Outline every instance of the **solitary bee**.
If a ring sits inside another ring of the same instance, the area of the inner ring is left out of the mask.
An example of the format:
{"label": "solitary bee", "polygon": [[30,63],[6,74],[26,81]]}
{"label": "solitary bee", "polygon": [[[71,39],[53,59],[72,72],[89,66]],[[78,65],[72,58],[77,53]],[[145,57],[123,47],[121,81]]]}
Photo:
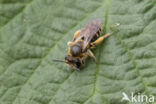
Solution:
{"label": "solitary bee", "polygon": [[54,61],[64,62],[74,69],[79,70],[80,70],[81,67],[84,66],[86,58],[89,56],[96,62],[96,58],[90,49],[95,48],[95,46],[101,43],[104,39],[105,38],[111,35],[112,34],[108,33],[102,36],[100,36],[102,29],[102,21],[99,19],[94,19],[87,23],[82,30],[79,30],[75,32],[73,40],[68,42],[67,45],[69,46],[67,56],[65,57],[65,61],[55,60]]}

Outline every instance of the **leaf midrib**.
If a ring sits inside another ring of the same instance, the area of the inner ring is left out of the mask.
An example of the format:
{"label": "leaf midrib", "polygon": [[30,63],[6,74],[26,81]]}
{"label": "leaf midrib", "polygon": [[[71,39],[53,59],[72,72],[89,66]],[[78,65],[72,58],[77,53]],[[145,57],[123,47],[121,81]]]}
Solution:
{"label": "leaf midrib", "polygon": [[[95,75],[94,81],[94,85],[92,93],[87,99],[87,100],[86,100],[81,104],[84,104],[91,98],[94,96],[96,92],[100,94],[98,91],[97,87],[97,83],[99,71],[99,69],[101,61],[101,55],[104,43],[101,43],[99,47],[98,48],[98,55],[97,60],[98,58],[97,62],[94,77]],[[108,19],[109,14],[110,2],[110,0],[106,0],[106,5],[107,3],[106,7],[105,18],[104,23],[105,23],[103,27],[103,32],[104,34],[108,31],[106,30],[108,23],[108,21],[109,17]],[[109,100],[105,98],[107,97],[101,96],[104,97],[105,101],[106,99],[106,104],[109,104],[111,102],[107,101]],[[102,4],[104,5],[103,2]]]}

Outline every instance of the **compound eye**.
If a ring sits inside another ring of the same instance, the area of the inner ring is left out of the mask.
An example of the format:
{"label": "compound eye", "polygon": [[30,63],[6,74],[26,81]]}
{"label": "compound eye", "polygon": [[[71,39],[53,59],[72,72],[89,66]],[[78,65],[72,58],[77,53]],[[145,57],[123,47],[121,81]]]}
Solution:
{"label": "compound eye", "polygon": [[71,61],[71,58],[68,54],[65,58],[65,60],[70,61]]}
{"label": "compound eye", "polygon": [[67,56],[66,55],[65,60],[67,60]]}
{"label": "compound eye", "polygon": [[68,54],[65,58],[65,60],[68,60],[69,58]]}
{"label": "compound eye", "polygon": [[71,52],[73,56],[76,56],[80,54],[81,52],[81,50],[79,46],[74,46],[72,47],[71,48]]}

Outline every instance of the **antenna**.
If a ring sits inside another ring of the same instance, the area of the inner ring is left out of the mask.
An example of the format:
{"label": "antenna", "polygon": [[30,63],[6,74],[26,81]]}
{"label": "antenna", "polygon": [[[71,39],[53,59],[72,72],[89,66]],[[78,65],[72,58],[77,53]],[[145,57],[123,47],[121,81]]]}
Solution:
{"label": "antenna", "polygon": [[61,60],[53,59],[54,62],[60,62],[67,63],[65,61]]}

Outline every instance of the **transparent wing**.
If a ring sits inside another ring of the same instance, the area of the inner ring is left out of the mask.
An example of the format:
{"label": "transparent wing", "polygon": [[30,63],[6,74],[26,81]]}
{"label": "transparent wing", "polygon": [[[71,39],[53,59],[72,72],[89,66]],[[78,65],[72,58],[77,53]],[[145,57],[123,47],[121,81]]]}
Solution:
{"label": "transparent wing", "polygon": [[86,48],[89,44],[93,38],[102,26],[102,21],[99,19],[94,19],[91,21],[87,23],[89,24],[85,25],[85,26],[81,31],[79,35],[75,41],[77,41],[81,39],[84,39],[83,47],[82,51],[85,51]]}

